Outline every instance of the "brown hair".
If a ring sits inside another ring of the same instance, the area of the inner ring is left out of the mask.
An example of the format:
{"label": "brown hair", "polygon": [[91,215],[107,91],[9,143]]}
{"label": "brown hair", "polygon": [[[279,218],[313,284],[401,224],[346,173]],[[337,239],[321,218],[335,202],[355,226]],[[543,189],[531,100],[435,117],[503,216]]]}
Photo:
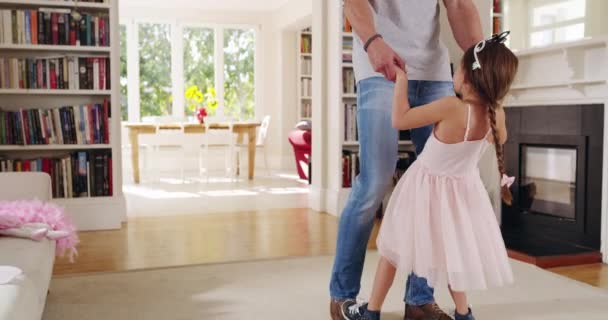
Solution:
{"label": "brown hair", "polygon": [[[485,46],[482,51],[477,53],[478,58],[481,69],[473,70],[472,66],[476,60],[474,54],[475,46],[468,49],[465,53],[462,60],[462,66],[464,74],[464,79],[472,88],[477,94],[482,103],[487,106],[491,129],[496,148],[496,153],[500,175],[506,174],[503,153],[503,148],[498,137],[496,119],[496,110],[501,107],[500,103],[504,98],[508,92],[517,72],[518,64],[518,58],[504,44],[490,41],[486,41]],[[501,195],[504,202],[510,205],[512,201],[512,196],[508,186],[502,186],[501,191]]]}

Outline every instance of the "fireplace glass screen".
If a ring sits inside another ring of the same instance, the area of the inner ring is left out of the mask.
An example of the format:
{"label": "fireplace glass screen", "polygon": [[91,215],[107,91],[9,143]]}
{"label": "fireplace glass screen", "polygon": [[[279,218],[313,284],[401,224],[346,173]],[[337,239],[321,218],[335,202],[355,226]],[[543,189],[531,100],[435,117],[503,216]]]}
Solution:
{"label": "fireplace glass screen", "polygon": [[572,148],[563,148],[532,146],[523,146],[522,151],[523,169],[520,186],[520,195],[521,207],[529,213],[542,214],[569,219],[575,219],[575,209],[577,158],[577,150]]}

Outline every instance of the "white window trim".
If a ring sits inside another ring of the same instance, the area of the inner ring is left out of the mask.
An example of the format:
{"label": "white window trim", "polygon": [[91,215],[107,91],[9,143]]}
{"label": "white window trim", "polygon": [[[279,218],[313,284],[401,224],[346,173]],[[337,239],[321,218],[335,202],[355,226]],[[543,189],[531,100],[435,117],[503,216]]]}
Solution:
{"label": "white window trim", "polygon": [[140,80],[139,73],[139,52],[138,25],[142,23],[148,23],[169,24],[171,35],[171,77],[173,101],[172,110],[172,115],[176,117],[183,117],[185,113],[184,83],[183,38],[183,28],[206,28],[214,30],[214,85],[218,102],[217,116],[223,116],[225,104],[224,97],[224,29],[249,29],[254,30],[255,38],[254,69],[254,113],[258,114],[260,110],[260,88],[261,72],[259,55],[261,54],[260,27],[256,25],[244,24],[215,24],[188,22],[181,23],[176,20],[160,19],[127,19],[129,20],[120,23],[126,25],[127,53],[128,105],[128,121],[137,122],[141,120],[140,94],[139,89]]}
{"label": "white window trim", "polygon": [[[538,26],[533,26],[533,10],[536,8],[541,7],[546,5],[555,4],[568,1],[568,0],[533,0],[528,2],[528,19],[527,23],[528,29],[526,40],[526,46],[529,47],[531,46],[530,40],[533,33],[541,31],[552,30],[582,23],[586,25],[586,18],[585,16],[578,18],[561,21],[555,23]],[[587,6],[587,1],[585,1]]]}

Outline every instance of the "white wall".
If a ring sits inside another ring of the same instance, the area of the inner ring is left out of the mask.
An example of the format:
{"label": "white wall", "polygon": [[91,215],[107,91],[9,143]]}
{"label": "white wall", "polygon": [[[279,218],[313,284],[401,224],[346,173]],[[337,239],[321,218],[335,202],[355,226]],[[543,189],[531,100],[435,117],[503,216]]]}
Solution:
{"label": "white wall", "polygon": [[[264,74],[266,83],[265,96],[269,97],[268,104],[268,112],[272,117],[271,135],[276,138],[270,146],[274,166],[284,169],[295,170],[295,162],[292,148],[287,139],[288,134],[294,127],[298,119],[297,110],[297,57],[298,51],[297,32],[302,29],[310,27],[312,22],[312,0],[291,0],[271,14],[268,34],[269,40],[267,47],[267,62]],[[313,37],[313,47],[315,42]]]}

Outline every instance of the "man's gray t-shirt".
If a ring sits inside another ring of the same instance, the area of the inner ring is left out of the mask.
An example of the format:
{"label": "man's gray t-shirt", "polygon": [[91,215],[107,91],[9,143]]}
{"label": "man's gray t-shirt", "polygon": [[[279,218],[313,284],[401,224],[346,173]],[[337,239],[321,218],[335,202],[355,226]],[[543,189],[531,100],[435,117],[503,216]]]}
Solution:
{"label": "man's gray t-shirt", "polygon": [[[451,81],[451,75],[448,50],[440,39],[440,25],[439,21],[440,11],[438,0],[369,0],[375,23],[376,31],[382,35],[384,39],[406,62],[408,71],[409,80]],[[358,81],[371,77],[382,75],[374,71],[367,54],[363,49],[363,40],[355,36],[353,52],[353,57],[355,76]]]}

